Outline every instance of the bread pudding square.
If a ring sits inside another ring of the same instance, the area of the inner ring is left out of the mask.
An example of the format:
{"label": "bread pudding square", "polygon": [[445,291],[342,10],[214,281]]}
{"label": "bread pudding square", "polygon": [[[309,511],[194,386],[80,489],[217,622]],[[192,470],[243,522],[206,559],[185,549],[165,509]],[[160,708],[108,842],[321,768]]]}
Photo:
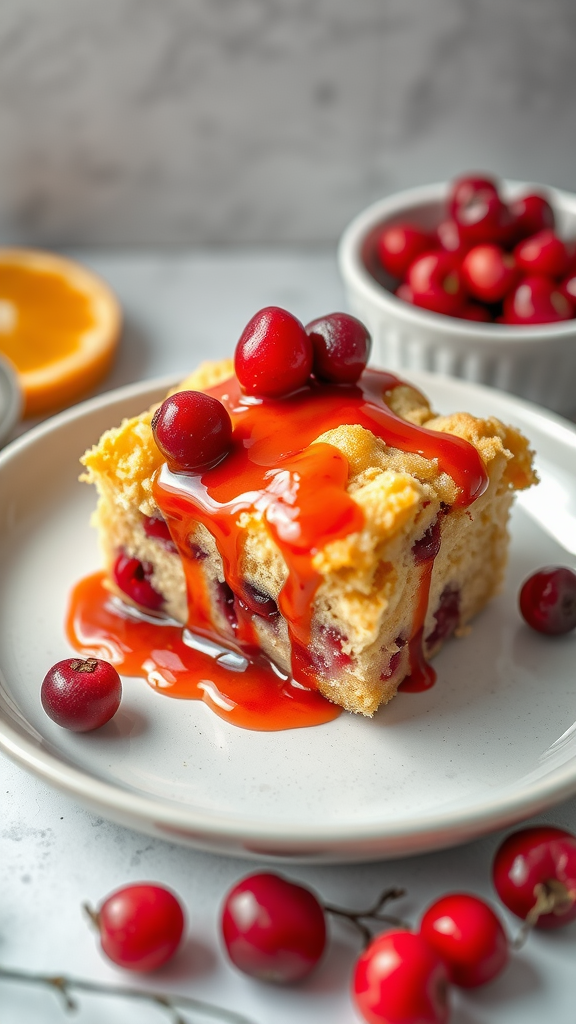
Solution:
{"label": "bread pudding square", "polygon": [[[268,404],[243,400],[230,359],[202,365],[174,391],[202,391],[216,396],[231,411],[236,448],[219,466],[205,474],[173,473],[155,443],[151,422],[155,407],[109,431],[83,456],[84,481],[95,484],[99,495],[93,522],[98,529],[108,588],[124,601],[177,621],[193,632],[251,657],[265,655],[280,671],[346,709],[370,716],[402,688],[423,688],[434,676],[428,662],[450,636],[464,633],[469,622],[501,588],[507,559],[509,512],[515,493],[536,481],[528,442],[518,431],[489,416],[484,419],[464,413],[437,416],[419,390],[383,372],[366,370],[361,388],[311,387],[306,394]],[[123,584],[127,565],[135,586]]]}

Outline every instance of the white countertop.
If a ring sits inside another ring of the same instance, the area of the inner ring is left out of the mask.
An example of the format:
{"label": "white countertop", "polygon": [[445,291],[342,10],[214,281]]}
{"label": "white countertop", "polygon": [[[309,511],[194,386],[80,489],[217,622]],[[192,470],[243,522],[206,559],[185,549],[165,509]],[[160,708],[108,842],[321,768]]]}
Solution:
{"label": "white countertop", "polygon": [[[130,881],[152,880],[169,885],[182,897],[189,914],[189,940],[172,964],[141,984],[194,996],[238,1010],[259,1024],[313,1024],[350,1024],[358,1019],[347,994],[357,938],[345,923],[335,925],[325,961],[309,980],[296,988],[274,988],[257,983],[235,972],[224,959],[217,932],[218,907],[229,885],[256,866],[248,862],[196,852],[131,832],[95,816],[0,756],[0,962],[8,966],[128,984],[133,980],[103,960],[79,908],[84,899],[97,904],[108,892]],[[168,374],[185,375],[200,358],[216,358],[230,353],[243,326],[256,309],[268,304],[285,305],[305,321],[344,305],[333,255],[320,251],[210,250],[175,254],[136,252],[128,254],[73,253],[102,274],[119,294],[127,319],[119,360],[105,387]],[[414,920],[429,902],[446,891],[468,890],[493,899],[489,863],[501,836],[492,835],[467,846],[404,860],[352,866],[283,866],[282,873],[313,886],[329,902],[353,906],[366,905],[386,885],[400,885],[409,890],[398,911]],[[573,993],[576,925],[551,933],[534,934],[499,980],[466,996],[456,992],[452,1024],[540,1024],[545,1017],[555,1024],[574,1024]],[[64,1020],[64,1010],[53,994],[0,981],[0,1019],[3,1024],[51,1023]],[[130,1002],[81,997],[78,1024],[97,1024],[106,1013],[107,1024],[149,1024],[168,1018],[160,1010]],[[540,819],[576,831],[576,798],[550,810]],[[517,928],[510,915],[502,913],[512,932]]]}

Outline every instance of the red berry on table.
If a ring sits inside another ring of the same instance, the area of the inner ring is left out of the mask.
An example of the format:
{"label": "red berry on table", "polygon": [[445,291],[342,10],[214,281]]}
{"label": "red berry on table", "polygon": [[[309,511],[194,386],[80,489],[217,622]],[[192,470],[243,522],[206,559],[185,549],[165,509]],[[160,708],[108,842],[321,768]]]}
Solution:
{"label": "red berry on table", "polygon": [[493,880],[497,893],[506,907],[523,920],[528,919],[534,926],[545,929],[557,928],[576,918],[576,836],[557,828],[546,826],[535,826],[522,829],[508,836],[496,853],[493,866]]}
{"label": "red berry on table", "polygon": [[98,728],[109,722],[120,706],[122,691],[121,679],[115,668],[107,662],[94,658],[83,659],[73,658],[60,661],[50,668],[43,681],[41,689],[41,701],[45,712],[58,725],[75,732],[87,732]]}
{"label": "red berry on table", "polygon": [[154,413],[151,424],[154,440],[173,472],[201,472],[221,460],[228,453],[232,439],[232,426],[229,414],[220,401],[202,392],[192,391],[181,391],[167,398]]}
{"label": "red berry on table", "polygon": [[386,271],[393,277],[402,278],[415,258],[432,247],[432,239],[430,234],[410,224],[398,224],[384,228],[378,239],[377,250],[380,261]]}
{"label": "red berry on table", "polygon": [[496,303],[503,299],[516,283],[520,275],[513,256],[495,244],[483,244],[474,247],[464,256],[461,266],[462,279],[467,290],[471,296],[485,303]]}
{"label": "red berry on table", "polygon": [[315,376],[324,381],[335,383],[354,383],[358,380],[365,368],[369,357],[371,345],[371,337],[364,325],[353,316],[343,313],[334,313],[317,319],[306,325],[305,330],[312,343],[313,349],[313,368]]}
{"label": "red berry on table", "polygon": [[459,268],[454,257],[444,251],[424,253],[414,261],[408,271],[407,282],[412,291],[414,304],[435,312],[445,314],[455,314],[464,305],[465,293]]}
{"label": "red berry on table", "polygon": [[352,992],[357,1007],[367,1024],[445,1024],[449,1016],[448,996],[449,978],[447,969],[442,959],[421,935],[406,931],[390,931],[376,937],[358,959],[353,977]]}
{"label": "red berry on table", "polygon": [[522,585],[519,602],[522,615],[527,623],[536,631],[550,635],[559,635],[567,633],[576,628],[576,573],[566,567],[547,567],[531,575]]}
{"label": "red berry on table", "polygon": [[279,307],[271,306],[262,309],[249,321],[236,346],[234,362],[236,375],[245,392],[249,394],[275,398],[281,397],[303,386],[312,372],[313,355],[312,344],[300,321],[287,311]]}
{"label": "red berry on table", "polygon": [[184,912],[176,896],[169,890],[161,886],[147,883],[141,883],[120,888],[107,897],[95,913],[86,908],[99,931],[102,949],[109,959],[119,966],[136,972],[147,972],[155,970],[167,962],[175,953],[181,941],[185,924]]}
{"label": "red berry on table", "polygon": [[472,302],[467,302],[457,314],[459,318],[471,321],[487,323],[493,321],[493,318],[490,312],[485,306]]}
{"label": "red berry on table", "polygon": [[560,238],[550,229],[545,229],[518,243],[514,250],[514,255],[518,266],[525,274],[549,277],[561,277],[567,272],[569,263],[566,247]]}
{"label": "red berry on table", "polygon": [[436,229],[436,235],[438,243],[442,249],[453,254],[453,255],[462,257],[468,250],[470,246],[463,238],[460,229],[454,220],[448,219],[441,222]]}
{"label": "red berry on table", "polygon": [[530,194],[510,202],[510,210],[515,222],[514,226],[516,237],[525,238],[547,228],[553,229],[555,225],[555,219],[552,207],[546,198],[538,194]]}
{"label": "red berry on table", "polygon": [[509,324],[525,325],[558,322],[570,319],[574,316],[574,309],[569,301],[554,282],[544,277],[534,276],[523,278],[513,291],[505,297],[502,322]]}
{"label": "red berry on table", "polygon": [[152,570],[152,565],[122,553],[116,559],[112,568],[112,576],[119,589],[137,604],[153,611],[159,610],[163,604],[163,597],[155,589],[150,581]]}
{"label": "red berry on table", "polygon": [[444,960],[452,982],[462,987],[476,987],[493,979],[503,970],[509,960],[509,946],[505,931],[498,917],[487,903],[478,897],[469,894],[455,893],[441,898],[429,907],[422,918],[420,934]]}
{"label": "red berry on table", "polygon": [[221,922],[223,938],[229,956],[234,965],[246,974],[265,980],[280,983],[292,982],[301,979],[312,971],[322,956],[326,942],[326,928],[324,911],[316,896],[308,889],[274,874],[262,872],[249,876],[236,885],[225,898]]}

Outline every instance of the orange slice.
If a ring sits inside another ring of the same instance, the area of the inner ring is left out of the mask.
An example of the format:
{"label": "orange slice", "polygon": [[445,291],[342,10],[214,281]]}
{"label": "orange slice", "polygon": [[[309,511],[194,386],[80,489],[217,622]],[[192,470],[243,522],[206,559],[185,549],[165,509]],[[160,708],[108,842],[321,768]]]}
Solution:
{"label": "orange slice", "polygon": [[25,416],[47,413],[72,403],[93,387],[104,377],[112,362],[120,333],[121,315],[118,303],[108,286],[90,271],[70,260],[45,252],[22,249],[0,249],[0,352],[10,360],[16,369],[24,394]]}

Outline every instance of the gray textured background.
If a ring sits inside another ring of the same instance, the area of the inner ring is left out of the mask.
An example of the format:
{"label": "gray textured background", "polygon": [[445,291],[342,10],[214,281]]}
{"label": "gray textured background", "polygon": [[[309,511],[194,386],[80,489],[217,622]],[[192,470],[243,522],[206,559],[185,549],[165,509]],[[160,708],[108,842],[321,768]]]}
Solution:
{"label": "gray textured background", "polygon": [[5,242],[52,245],[218,244],[225,243],[332,243],[351,216],[371,200],[405,185],[438,179],[474,166],[576,189],[576,0],[77,0],[1,0],[0,13],[0,238]]}

